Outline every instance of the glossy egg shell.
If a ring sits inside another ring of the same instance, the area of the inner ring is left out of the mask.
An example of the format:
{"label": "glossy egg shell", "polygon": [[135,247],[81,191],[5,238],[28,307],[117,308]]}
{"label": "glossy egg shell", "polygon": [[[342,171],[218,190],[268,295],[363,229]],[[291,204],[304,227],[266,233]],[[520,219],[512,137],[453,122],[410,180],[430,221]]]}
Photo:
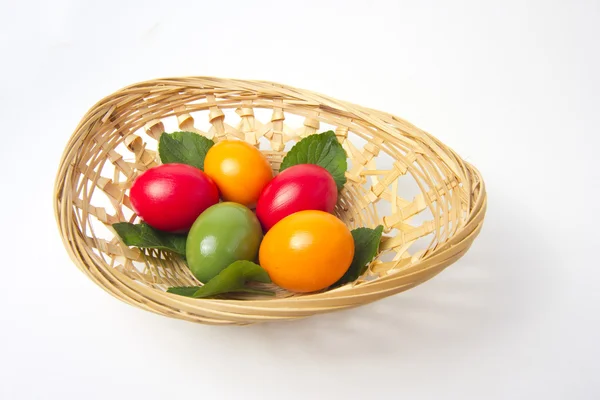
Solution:
{"label": "glossy egg shell", "polygon": [[331,214],[322,211],[312,210],[305,210],[293,214],[283,219],[267,232],[260,247],[259,256],[260,264],[267,272],[274,283],[281,287],[294,292],[311,292],[324,289],[339,280],[348,269],[354,256],[354,242],[351,232],[343,222]]}
{"label": "glossy egg shell", "polygon": [[188,165],[174,163],[161,165],[147,170],[134,181],[130,191],[131,204],[138,215],[147,223],[157,229],[170,232],[182,233],[190,229],[197,217],[206,209],[219,201],[219,195],[217,187],[210,177],[199,169]]}
{"label": "glossy egg shell", "polygon": [[333,213],[338,193],[336,184],[330,173],[325,169],[317,165],[309,164],[299,164],[286,169],[274,178],[263,190],[259,198],[256,209],[256,213],[265,231],[269,229],[282,219],[296,212],[307,210],[318,210]]}
{"label": "glossy egg shell", "polygon": [[186,243],[186,256],[187,262],[193,274],[202,282],[206,283],[234,261],[241,260],[256,261],[259,248],[263,235],[259,221],[251,210],[240,204],[229,202],[225,202],[212,206],[200,215],[191,228]]}
{"label": "glossy egg shell", "polygon": [[250,207],[254,207],[261,192],[273,176],[272,168],[263,153],[255,147],[246,142],[239,140],[222,140],[210,148],[206,155],[204,166],[204,170],[215,182],[224,201],[235,202]]}

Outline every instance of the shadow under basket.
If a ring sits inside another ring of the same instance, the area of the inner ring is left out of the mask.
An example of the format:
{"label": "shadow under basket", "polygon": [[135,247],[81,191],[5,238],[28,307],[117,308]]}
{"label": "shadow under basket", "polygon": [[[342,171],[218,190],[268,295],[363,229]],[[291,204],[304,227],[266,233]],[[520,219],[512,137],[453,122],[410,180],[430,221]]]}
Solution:
{"label": "shadow under basket", "polygon": [[[55,213],[64,244],[75,264],[95,282],[114,296],[128,303],[159,314],[195,322],[211,324],[243,324],[303,317],[362,305],[409,289],[433,277],[464,255],[481,229],[486,209],[486,195],[483,181],[478,171],[437,139],[398,117],[308,91],[270,82],[197,77],[152,80],[127,87],[101,100],[86,113],[67,145],[57,175],[54,200]],[[278,288],[274,297],[250,295],[224,299],[194,299],[167,293],[167,287],[199,284],[181,258],[160,251],[129,248],[121,242],[111,225],[119,221],[140,222],[132,209],[128,195],[133,180],[143,171],[159,164],[157,141],[162,132],[193,131],[217,141],[225,139],[244,140],[260,148],[276,172],[284,155],[299,138],[332,129],[348,154],[347,182],[340,194],[335,213],[349,228],[385,226],[379,252],[366,271],[357,281],[332,290],[309,294],[294,294]]]}

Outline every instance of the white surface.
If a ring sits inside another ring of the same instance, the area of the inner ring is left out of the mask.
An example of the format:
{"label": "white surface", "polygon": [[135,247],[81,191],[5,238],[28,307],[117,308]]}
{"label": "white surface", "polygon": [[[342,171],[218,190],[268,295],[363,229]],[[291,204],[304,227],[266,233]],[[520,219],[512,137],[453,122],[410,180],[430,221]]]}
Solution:
{"label": "white surface", "polygon": [[[597,251],[599,177],[597,157],[600,95],[599,3],[591,1],[413,2],[252,2],[138,2],[114,1],[88,2],[58,0],[50,2],[1,2],[0,75],[2,214],[0,220],[3,255],[1,270],[0,398],[9,399],[240,398],[329,399],[599,399],[599,266]],[[362,308],[293,322],[226,328],[202,326],[157,316],[121,303],[98,288],[72,265],[59,239],[52,212],[52,186],[61,151],[82,115],[95,101],[125,85],[150,78],[182,75],[207,75],[275,80],[395,113],[434,134],[482,170],[490,196],[486,226],[468,254],[441,275],[420,287]]]}

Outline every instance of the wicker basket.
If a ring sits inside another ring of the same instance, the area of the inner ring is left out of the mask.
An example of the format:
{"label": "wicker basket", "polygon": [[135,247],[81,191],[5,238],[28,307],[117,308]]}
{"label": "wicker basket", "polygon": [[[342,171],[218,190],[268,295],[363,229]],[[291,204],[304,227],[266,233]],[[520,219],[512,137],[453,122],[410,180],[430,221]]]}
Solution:
{"label": "wicker basket", "polygon": [[[269,82],[222,79],[207,77],[191,77],[148,81],[127,87],[98,102],[83,118],[67,145],[58,170],[55,192],[55,212],[63,242],[75,264],[95,282],[117,298],[147,310],[168,316],[207,324],[246,324],[267,321],[298,318],[361,305],[407,290],[433,277],[464,255],[481,229],[486,208],[486,194],[480,173],[438,140],[398,117],[308,91]],[[299,295],[279,290],[274,298],[192,299],[164,292],[167,287],[198,284],[181,259],[159,251],[143,251],[125,246],[110,227],[114,222],[136,220],[128,196],[128,188],[139,173],[157,164],[156,141],[163,131],[183,130],[196,132],[218,141],[227,138],[238,138],[260,147],[276,171],[286,151],[301,137],[332,128],[349,156],[347,181],[336,207],[336,214],[351,228],[383,224],[385,229],[379,253],[359,281],[328,291]]]}

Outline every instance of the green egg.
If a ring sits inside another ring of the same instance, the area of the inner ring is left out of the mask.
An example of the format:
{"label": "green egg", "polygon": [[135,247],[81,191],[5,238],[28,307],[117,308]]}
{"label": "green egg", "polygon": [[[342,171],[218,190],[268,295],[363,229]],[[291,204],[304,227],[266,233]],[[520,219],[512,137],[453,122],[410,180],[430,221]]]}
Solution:
{"label": "green egg", "polygon": [[224,202],[212,206],[205,210],[195,221],[189,232],[186,245],[186,256],[188,264],[192,272],[201,282],[206,283],[234,261],[241,260],[247,260],[252,261],[256,260],[259,248],[263,235],[261,226],[257,218],[251,210],[244,206],[233,202]]}

